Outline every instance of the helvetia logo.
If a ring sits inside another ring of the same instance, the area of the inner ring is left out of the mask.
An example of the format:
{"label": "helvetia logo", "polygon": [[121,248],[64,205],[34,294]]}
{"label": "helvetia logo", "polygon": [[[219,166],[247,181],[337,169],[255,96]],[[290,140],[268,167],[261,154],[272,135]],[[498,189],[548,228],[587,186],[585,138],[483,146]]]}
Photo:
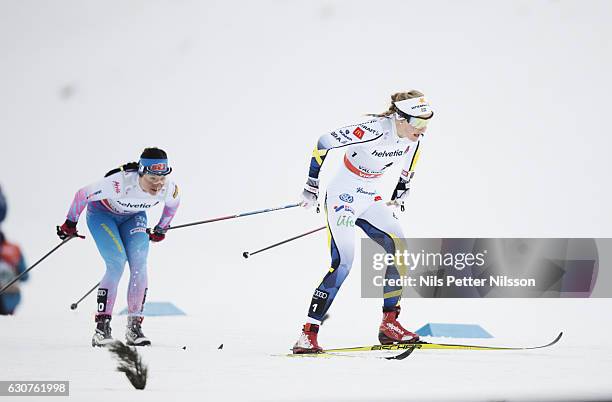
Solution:
{"label": "helvetia logo", "polygon": [[399,156],[403,155],[404,151],[402,150],[397,150],[389,152],[385,151],[387,150],[380,151],[374,150],[372,153],[372,155],[379,157],[392,157]]}
{"label": "helvetia logo", "polygon": [[118,204],[124,207],[129,208],[138,208],[145,209],[149,208],[158,204],[158,202],[156,202],[153,204],[142,203],[138,204],[134,204],[127,202],[125,202],[117,201]]}

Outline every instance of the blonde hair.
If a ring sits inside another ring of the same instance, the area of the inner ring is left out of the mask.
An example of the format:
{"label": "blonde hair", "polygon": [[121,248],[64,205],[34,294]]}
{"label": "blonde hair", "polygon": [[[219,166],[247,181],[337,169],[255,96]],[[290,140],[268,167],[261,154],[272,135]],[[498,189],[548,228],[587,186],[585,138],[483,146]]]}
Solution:
{"label": "blonde hair", "polygon": [[420,91],[414,89],[406,92],[401,92],[395,93],[391,95],[391,103],[387,111],[379,114],[369,114],[366,116],[382,117],[386,117],[394,114],[397,110],[394,104],[394,102],[421,97],[425,95]]}

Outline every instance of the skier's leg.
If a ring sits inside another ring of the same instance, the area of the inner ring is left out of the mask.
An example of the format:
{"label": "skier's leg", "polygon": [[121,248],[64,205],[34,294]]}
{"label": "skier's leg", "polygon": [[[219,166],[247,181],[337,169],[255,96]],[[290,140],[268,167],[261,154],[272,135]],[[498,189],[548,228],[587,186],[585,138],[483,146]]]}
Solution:
{"label": "skier's leg", "polygon": [[308,314],[308,323],[319,324],[331,305],[339,289],[351,270],[354,258],[355,234],[355,218],[354,214],[343,210],[336,210],[332,204],[326,200],[325,205],[327,220],[328,245],[331,256],[331,266],[313,295]]}
{"label": "skier's leg", "polygon": [[302,330],[300,337],[293,348],[293,353],[316,353],[323,350],[318,344],[317,335],[321,321],[331,305],[341,285],[348,275],[352,266],[354,255],[354,231],[355,212],[352,207],[335,205],[335,201],[335,197],[326,197],[325,206],[327,221],[328,244],[331,255],[331,266],[320,284],[314,292],[309,308],[307,321]]}
{"label": "skier's leg", "polygon": [[[356,223],[371,239],[375,241],[389,254],[396,255],[396,252],[403,253],[407,250],[405,242],[403,239],[403,232],[398,220],[393,213],[393,209],[381,202],[376,202],[360,216]],[[392,311],[400,302],[403,288],[400,286],[387,286],[385,281],[383,292],[384,301],[383,306],[384,311]],[[385,275],[385,279],[397,279],[401,276],[406,276],[406,267],[401,260],[386,267]]]}
{"label": "skier's leg", "polygon": [[[381,202],[377,202],[361,215],[356,224],[365,231],[368,236],[384,248],[385,252],[393,255],[402,254],[407,250],[401,227],[391,208]],[[415,342],[419,339],[418,335],[403,328],[397,320],[400,312],[400,303],[403,287],[399,286],[389,286],[387,280],[383,289],[383,318],[379,328],[379,341],[383,344]],[[406,276],[407,270],[403,260],[396,258],[393,264],[386,266],[385,279],[398,279]]]}
{"label": "skier's leg", "polygon": [[127,258],[115,218],[110,214],[105,212],[88,210],[87,215],[87,222],[88,226],[100,253],[106,264],[106,272],[99,285],[97,297],[96,328],[92,340],[92,346],[104,346],[113,342],[110,325],[114,303],[116,298],[117,289]]}
{"label": "skier's leg", "polygon": [[148,280],[147,273],[147,259],[149,248],[149,237],[146,232],[147,224],[147,218],[145,212],[139,212],[121,224],[119,228],[122,239],[125,245],[128,262],[130,270],[130,276],[127,299],[128,305],[128,315],[141,318],[147,291]]}
{"label": "skier's leg", "polygon": [[90,231],[100,253],[106,264],[106,271],[101,281],[98,289],[97,306],[97,316],[108,316],[112,315],[113,308],[116,297],[117,289],[127,258],[125,249],[115,218],[109,213],[97,211],[87,211],[87,223]]}
{"label": "skier's leg", "polygon": [[126,246],[126,250],[130,269],[130,278],[128,290],[128,312],[126,334],[126,340],[128,345],[141,346],[146,346],[151,344],[150,340],[143,334],[141,326],[143,319],[142,314],[146,297],[147,289],[147,260],[149,245],[149,237],[146,232],[147,224],[147,219],[145,211],[134,215],[120,225],[120,232]]}

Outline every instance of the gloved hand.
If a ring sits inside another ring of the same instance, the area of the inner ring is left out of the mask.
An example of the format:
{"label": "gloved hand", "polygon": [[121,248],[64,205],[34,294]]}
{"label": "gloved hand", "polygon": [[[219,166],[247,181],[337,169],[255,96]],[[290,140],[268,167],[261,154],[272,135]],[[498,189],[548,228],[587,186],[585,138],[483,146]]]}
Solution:
{"label": "gloved hand", "polygon": [[305,208],[308,209],[317,204],[318,195],[319,191],[319,179],[314,179],[309,177],[303,191],[301,195],[301,200],[300,205]]}
{"label": "gloved hand", "polygon": [[395,188],[391,197],[391,201],[395,201],[396,205],[400,206],[400,210],[404,212],[405,208],[404,203],[407,198],[410,189],[409,185],[409,181],[402,178],[400,178]]}
{"label": "gloved hand", "polygon": [[56,226],[57,232],[58,237],[62,240],[75,236],[79,236],[76,229],[77,223],[71,221],[67,219],[64,224],[60,226]]}
{"label": "gloved hand", "polygon": [[148,231],[150,241],[157,242],[159,242],[165,239],[165,234],[167,230],[168,229],[164,229],[158,225],[157,224],[153,230],[154,231]]}

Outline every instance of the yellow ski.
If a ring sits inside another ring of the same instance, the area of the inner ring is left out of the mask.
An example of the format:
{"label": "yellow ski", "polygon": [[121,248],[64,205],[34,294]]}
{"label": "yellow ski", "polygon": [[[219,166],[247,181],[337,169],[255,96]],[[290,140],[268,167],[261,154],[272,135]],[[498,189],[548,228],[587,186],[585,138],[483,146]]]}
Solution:
{"label": "yellow ski", "polygon": [[322,352],[327,353],[357,352],[374,351],[383,351],[426,349],[459,350],[525,350],[545,348],[556,344],[561,338],[564,332],[561,332],[553,341],[545,345],[530,347],[515,347],[493,346],[486,346],[459,344],[447,344],[437,343],[419,342],[411,344],[376,345],[353,347],[345,348],[327,349]]}

